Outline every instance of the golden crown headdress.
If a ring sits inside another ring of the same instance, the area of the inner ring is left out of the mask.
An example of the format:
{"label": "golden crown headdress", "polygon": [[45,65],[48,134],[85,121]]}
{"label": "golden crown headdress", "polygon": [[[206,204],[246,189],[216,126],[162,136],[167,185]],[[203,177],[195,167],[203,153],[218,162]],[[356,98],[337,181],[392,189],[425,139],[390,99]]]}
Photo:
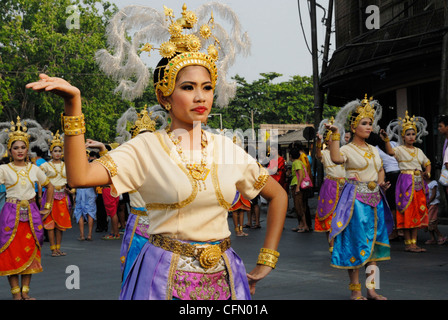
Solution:
{"label": "golden crown headdress", "polygon": [[148,113],[146,105],[144,109],[144,110],[137,114],[138,118],[135,122],[133,127],[130,130],[132,138],[136,136],[141,132],[146,131],[150,131],[152,132],[156,130],[156,121],[158,117],[157,116],[154,120],[151,118],[152,112]]}
{"label": "golden crown headdress", "polygon": [[11,149],[13,142],[18,141],[23,141],[26,145],[27,148],[29,148],[29,140],[30,136],[27,132],[26,122],[24,121],[22,125],[22,123],[19,116],[17,118],[17,122],[11,121],[11,125],[12,125],[9,131],[8,138],[7,146],[8,150]]}
{"label": "golden crown headdress", "polygon": [[50,151],[52,151],[54,147],[60,147],[63,151],[64,144],[59,133],[59,129],[53,136],[53,132],[52,134],[52,138],[50,146]]}
{"label": "golden crown headdress", "polygon": [[410,129],[413,129],[417,135],[417,131],[416,118],[415,116],[409,117],[408,112],[407,110],[404,118],[398,118],[401,122],[401,126],[402,130],[401,131],[401,135],[404,136],[405,132]]}
{"label": "golden crown headdress", "polygon": [[[373,100],[372,96],[369,100],[367,97],[367,94],[365,94],[365,98],[361,101],[361,103],[354,111],[351,118],[351,124],[355,129],[358,125],[360,120],[366,118],[372,119],[373,122],[376,110],[375,109],[369,102]],[[354,115],[357,114],[356,116]]]}
{"label": "golden crown headdress", "polygon": [[[205,40],[210,38],[214,38],[214,44],[210,44],[207,49],[207,53],[199,52],[202,46],[200,38],[194,34],[185,34],[183,30],[190,30],[197,23],[198,19],[195,13],[191,11],[187,11],[187,7],[185,3],[183,6],[182,17],[176,20],[174,18],[173,10],[164,6],[165,19],[171,23],[168,29],[170,34],[170,39],[162,44],[158,49],[162,58],[166,58],[169,62],[165,65],[159,66],[163,71],[159,77],[158,81],[155,81],[154,86],[156,90],[160,89],[164,96],[168,96],[173,92],[176,78],[179,71],[186,66],[195,65],[203,66],[209,70],[213,89],[215,88],[218,76],[216,62],[218,58],[219,40],[213,36],[212,31],[214,28],[214,23],[213,10],[208,23],[200,26],[199,36]],[[151,44],[147,43],[140,50],[148,52],[155,49]]]}

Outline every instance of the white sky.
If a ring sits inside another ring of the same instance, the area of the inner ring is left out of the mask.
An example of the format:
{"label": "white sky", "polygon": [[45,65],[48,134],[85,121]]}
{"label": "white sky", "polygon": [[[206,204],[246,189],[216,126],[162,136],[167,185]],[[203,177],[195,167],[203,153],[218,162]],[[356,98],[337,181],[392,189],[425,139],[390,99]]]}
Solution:
{"label": "white sky", "polygon": [[[287,81],[293,75],[312,76],[312,57],[307,47],[300,23],[298,0],[219,0],[219,2],[229,5],[239,17],[243,30],[247,31],[252,43],[251,55],[247,57],[238,56],[234,66],[228,71],[228,78],[238,74],[250,82],[260,78],[259,73],[276,72],[284,75],[276,81]],[[175,17],[179,17],[183,3],[187,4],[188,9],[193,11],[202,4],[210,1],[203,0],[109,0],[120,9],[128,5],[142,5],[151,7],[159,11],[163,11],[163,5],[173,9]],[[311,27],[307,0],[299,0],[303,27],[308,44],[311,49]],[[321,51],[324,42],[325,28],[321,20],[324,16],[324,10],[317,8],[317,23],[318,47]],[[318,4],[327,9],[328,0],[317,0]],[[214,17],[217,22],[220,17]]]}

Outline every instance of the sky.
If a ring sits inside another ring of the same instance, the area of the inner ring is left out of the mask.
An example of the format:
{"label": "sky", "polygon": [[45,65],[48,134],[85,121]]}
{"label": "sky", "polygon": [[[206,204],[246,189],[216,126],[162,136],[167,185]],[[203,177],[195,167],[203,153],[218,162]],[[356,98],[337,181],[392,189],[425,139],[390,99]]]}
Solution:
{"label": "sky", "polygon": [[[261,78],[260,73],[276,72],[284,75],[275,81],[288,81],[293,75],[311,76],[313,72],[312,67],[312,56],[307,46],[311,47],[311,27],[309,15],[308,0],[218,0],[216,1],[229,5],[238,16],[243,30],[247,32],[251,40],[251,53],[248,57],[238,56],[234,65],[229,69],[228,79],[237,74],[245,78],[249,83]],[[188,10],[194,10],[202,4],[210,1],[196,0],[110,0],[120,9],[128,5],[142,5],[151,7],[159,11],[163,11],[163,4],[174,10],[174,14],[177,19],[180,15],[183,2],[187,4]],[[317,7],[317,26],[318,48],[324,45],[325,27],[322,21],[326,11]],[[327,9],[328,0],[317,0],[318,4]],[[304,32],[302,31],[300,17],[301,15]],[[218,22],[218,16],[214,20]],[[300,4],[300,15],[298,2]]]}

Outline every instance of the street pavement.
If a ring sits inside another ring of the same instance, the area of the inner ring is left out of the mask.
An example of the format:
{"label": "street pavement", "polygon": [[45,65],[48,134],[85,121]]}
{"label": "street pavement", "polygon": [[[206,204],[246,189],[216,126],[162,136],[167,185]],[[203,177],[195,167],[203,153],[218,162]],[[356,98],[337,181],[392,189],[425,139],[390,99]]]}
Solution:
{"label": "street pavement", "polygon": [[[43,272],[32,276],[30,295],[40,300],[117,300],[120,292],[121,278],[119,255],[121,240],[102,240],[103,233],[94,233],[93,241],[78,241],[79,232],[78,225],[74,224],[72,229],[64,232],[62,246],[67,255],[59,257],[51,257],[48,241],[43,244],[42,257]],[[347,271],[330,267],[330,256],[325,234],[316,232],[298,233],[290,230],[298,224],[296,218],[288,215],[278,250],[281,254],[276,268],[266,278],[259,282],[253,300],[273,300],[280,301],[297,300],[348,300],[349,296]],[[448,300],[448,245],[423,245],[430,235],[421,229],[419,235],[419,243],[428,251],[424,253],[405,253],[403,241],[391,241],[391,260],[379,263],[380,279],[378,292],[391,300]],[[260,229],[244,229],[248,236],[242,237],[231,236],[232,246],[242,258],[249,272],[255,265],[259,250],[262,246],[265,232],[266,214],[266,206],[262,204]],[[0,280],[0,300],[12,300],[6,277]],[[312,211],[316,206],[317,194],[309,201]],[[448,236],[448,225],[440,225],[441,232]],[[229,218],[229,228],[233,231],[233,221]],[[362,274],[361,281],[365,279]]]}

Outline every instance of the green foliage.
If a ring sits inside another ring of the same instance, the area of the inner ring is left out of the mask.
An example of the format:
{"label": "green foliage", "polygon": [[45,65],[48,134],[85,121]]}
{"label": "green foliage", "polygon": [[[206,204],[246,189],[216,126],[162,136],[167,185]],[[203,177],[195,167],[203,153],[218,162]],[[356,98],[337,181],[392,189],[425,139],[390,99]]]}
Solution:
{"label": "green foliage", "polygon": [[[241,129],[244,131],[251,128],[252,124],[252,112],[253,114],[254,129],[258,129],[260,123],[279,124],[308,123],[313,124],[314,118],[314,101],[313,80],[311,77],[293,76],[289,81],[276,83],[272,81],[282,75],[271,71],[271,73],[261,73],[261,78],[250,83],[238,75],[233,78],[237,84],[237,93],[235,98],[231,102],[228,107],[224,109],[214,108],[211,113],[222,113],[223,128],[232,129]],[[323,116],[325,118],[333,116],[337,113],[337,108],[324,105]],[[214,128],[219,128],[219,121],[218,117],[214,117],[209,120],[208,124]]]}
{"label": "green foliage", "polygon": [[[100,71],[94,59],[95,53],[98,49],[106,48],[105,28],[108,20],[117,10],[116,6],[102,0],[86,0],[82,1],[58,0],[5,0],[0,8],[0,18],[2,25],[0,32],[0,115],[3,121],[14,119],[18,115],[22,118],[36,119],[43,127],[55,131],[60,129],[60,115],[63,110],[63,100],[55,95],[38,93],[25,89],[26,83],[38,80],[39,73],[45,73],[51,76],[62,77],[80,89],[82,94],[82,102],[87,124],[87,137],[112,143],[115,136],[115,123],[122,113],[133,104],[122,100],[120,96],[114,94],[115,83]],[[69,10],[71,5],[76,5],[79,13],[79,27],[69,28],[66,23],[73,23],[73,10]]]}

